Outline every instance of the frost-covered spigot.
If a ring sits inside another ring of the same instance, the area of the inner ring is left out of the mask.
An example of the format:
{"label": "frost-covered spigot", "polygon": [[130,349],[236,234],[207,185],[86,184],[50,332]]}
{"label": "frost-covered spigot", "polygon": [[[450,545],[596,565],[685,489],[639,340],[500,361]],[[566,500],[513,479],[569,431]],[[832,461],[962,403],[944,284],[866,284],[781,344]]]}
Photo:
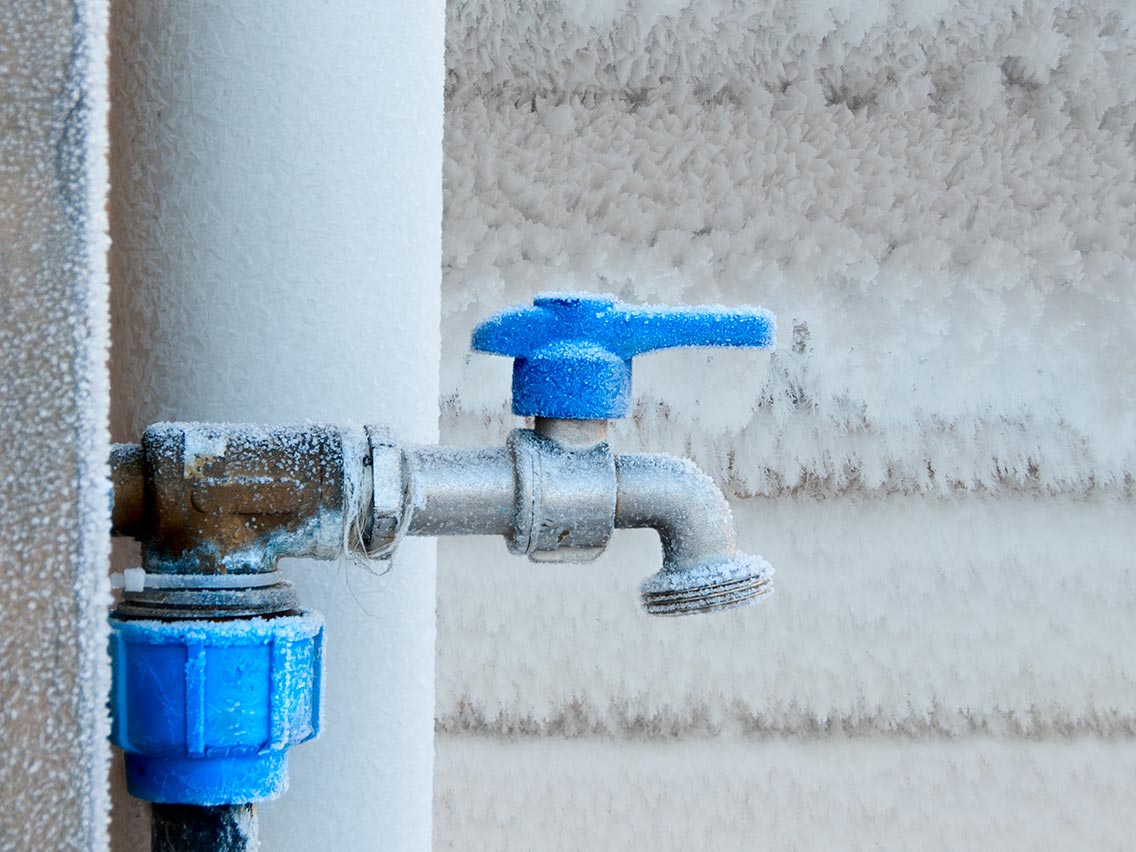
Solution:
{"label": "frost-covered spigot", "polygon": [[503,448],[399,447],[377,426],[354,430],[318,424],[288,427],[195,423],[156,424],[147,429],[141,445],[118,446],[113,459],[115,531],[143,540],[143,587],[129,590],[119,611],[137,617],[211,618],[276,614],[296,608],[295,594],[275,569],[282,555],[330,559],[349,549],[377,559],[391,556],[405,535],[495,534],[505,537],[510,551],[538,562],[587,561],[602,553],[615,528],[656,528],[663,548],[663,568],[641,585],[644,606],[652,614],[681,614],[739,606],[769,591],[770,567],[761,559],[738,552],[730,508],[717,486],[690,461],[660,454],[615,454],[606,440],[607,421],[629,413],[633,356],[652,350],[680,346],[772,346],[776,323],[770,313],[754,308],[628,306],[609,296],[550,294],[492,316],[473,332],[473,349],[514,357],[513,412],[535,418],[535,429],[516,429]]}
{"label": "frost-covered spigot", "polygon": [[663,550],[663,568],[641,585],[643,605],[651,614],[676,615],[742,606],[769,592],[769,564],[738,551],[729,505],[715,484],[690,461],[656,454],[613,454],[606,439],[607,420],[628,414],[632,358],[648,350],[676,346],[771,346],[774,332],[773,316],[756,309],[629,307],[612,298],[559,293],[495,315],[474,332],[473,348],[514,357],[514,412],[535,417],[535,429],[516,429],[502,448],[400,447],[378,427],[351,429],[319,424],[287,426],[193,423],[154,423],[139,444],[118,445],[111,455],[114,531],[141,540],[143,558],[112,617],[112,741],[124,749],[130,792],[159,804],[240,805],[278,796],[286,786],[288,749],[315,737],[320,727],[323,629],[319,616],[302,610],[292,588],[276,568],[286,555],[331,559],[348,550],[379,559],[392,555],[404,535],[493,534],[504,536],[511,551],[537,561],[583,561],[600,555],[615,528],[656,528]]}
{"label": "frost-covered spigot", "polygon": [[629,306],[612,297],[573,293],[538,294],[533,305],[507,309],[489,318],[473,332],[473,350],[513,357],[513,412],[537,418],[535,431],[516,430],[509,440],[517,463],[516,526],[532,530],[520,544],[514,534],[509,547],[538,561],[581,560],[598,556],[614,528],[655,528],[660,534],[664,567],[641,585],[642,604],[650,614],[675,615],[722,610],[748,604],[769,591],[772,569],[763,559],[738,552],[731,514],[726,500],[713,481],[688,460],[653,454],[612,454],[606,442],[606,421],[628,415],[631,396],[632,358],[653,350],[675,347],[772,347],[775,334],[774,316],[756,308]]}

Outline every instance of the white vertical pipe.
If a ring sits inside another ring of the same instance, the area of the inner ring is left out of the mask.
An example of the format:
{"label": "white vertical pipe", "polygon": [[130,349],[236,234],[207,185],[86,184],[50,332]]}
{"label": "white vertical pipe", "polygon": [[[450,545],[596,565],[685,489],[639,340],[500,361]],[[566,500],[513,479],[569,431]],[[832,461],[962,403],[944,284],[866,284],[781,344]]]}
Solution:
{"label": "white vertical pipe", "polygon": [[[404,440],[437,441],[444,16],[443,0],[121,0],[113,15],[112,115],[114,392],[116,438],[135,438],[147,423],[159,418],[286,422],[318,419],[388,424]],[[324,612],[328,623],[327,716],[324,736],[292,751],[292,788],[285,798],[261,812],[265,847],[274,850],[427,850],[431,841],[435,556],[433,542],[409,541],[386,576],[372,576],[357,567],[308,562],[290,567],[306,605]]]}

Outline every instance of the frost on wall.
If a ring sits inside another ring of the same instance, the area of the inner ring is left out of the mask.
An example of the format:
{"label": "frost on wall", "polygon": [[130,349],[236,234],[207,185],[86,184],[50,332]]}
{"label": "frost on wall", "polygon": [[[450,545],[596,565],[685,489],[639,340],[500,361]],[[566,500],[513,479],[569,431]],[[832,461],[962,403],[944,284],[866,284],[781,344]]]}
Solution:
{"label": "frost on wall", "polygon": [[444,549],[440,581],[437,698],[439,731],[451,733],[652,739],[729,736],[823,738],[885,736],[959,738],[980,735],[1015,738],[1136,735],[1136,619],[1131,553],[1136,552],[1136,506],[1113,499],[1021,496],[1006,499],[975,496],[949,503],[910,495],[883,500],[787,498],[735,502],[740,547],[763,554],[777,569],[774,595],[751,609],[677,619],[647,617],[639,607],[637,585],[660,566],[659,546],[653,532],[618,531],[603,558],[589,565],[534,565],[506,554],[502,541],[478,537]]}
{"label": "frost on wall", "polygon": [[452,782],[439,798],[435,850],[490,848],[504,852],[577,852],[581,850],[744,850],[881,852],[983,850],[1117,850],[1131,847],[1131,789],[1136,780],[1136,748],[1130,743],[1085,741],[1063,744],[1020,742],[919,743],[848,740],[815,744],[714,742],[679,743],[662,749],[641,743],[534,741],[502,750],[490,741],[441,739],[437,771]]}
{"label": "frost on wall", "polygon": [[611,430],[616,450],[654,449],[691,456],[731,493],[741,549],[765,555],[777,569],[775,595],[755,609],[680,620],[649,619],[639,610],[635,587],[660,564],[652,533],[617,532],[605,557],[590,566],[527,565],[490,539],[443,542],[439,553],[437,847],[583,849],[1118,848],[1133,834],[1122,791],[1131,784],[1136,672],[1131,662],[1136,449],[1136,287],[1136,6],[1119,0],[1065,2],[633,0],[458,0],[449,10],[443,309],[444,440],[495,443],[508,426],[509,362],[467,352],[469,330],[490,311],[550,289],[604,290],[630,301],[758,303],[779,314],[777,353],[674,351],[637,360],[634,415]]}
{"label": "frost on wall", "polygon": [[686,451],[738,494],[776,493],[805,486],[944,492],[960,488],[1125,489],[1136,465],[1136,372],[1121,368],[1136,357],[1136,131],[1136,8],[1129,3],[1018,2],[1005,4],[772,2],[509,3],[488,1],[449,4],[443,387],[451,435],[474,439],[499,434],[507,420],[508,364],[482,356],[464,357],[470,329],[489,309],[529,300],[536,289],[609,290],[631,301],[759,303],[778,314],[782,331],[777,354],[669,353],[639,360],[635,422],[619,435],[620,445]]}
{"label": "frost on wall", "polygon": [[0,425],[0,699],[0,850],[98,850],[106,847],[109,661],[106,655],[107,566],[110,528],[107,470],[108,438],[105,185],[105,10],[102,3],[0,3]]}

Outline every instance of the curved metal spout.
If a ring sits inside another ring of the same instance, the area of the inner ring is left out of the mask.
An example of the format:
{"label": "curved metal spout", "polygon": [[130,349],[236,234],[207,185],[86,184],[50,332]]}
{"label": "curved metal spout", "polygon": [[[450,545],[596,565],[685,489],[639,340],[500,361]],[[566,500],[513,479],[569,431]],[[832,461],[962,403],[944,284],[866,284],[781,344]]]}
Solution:
{"label": "curved metal spout", "polygon": [[486,534],[505,536],[512,552],[526,554],[535,561],[583,561],[598,557],[614,528],[653,528],[659,532],[663,555],[663,568],[641,585],[643,606],[650,614],[673,615],[715,611],[745,605],[770,592],[773,569],[762,559],[738,552],[730,507],[715,483],[692,462],[666,455],[646,454],[612,455],[605,442],[596,443],[591,427],[582,440],[569,443],[558,439],[575,437],[576,432],[561,433],[545,424],[538,431],[516,430],[505,449],[418,448],[405,450],[405,529],[409,535]]}
{"label": "curved metal spout", "polygon": [[672,615],[715,611],[747,605],[771,591],[770,578],[774,570],[763,559],[738,552],[732,514],[724,496],[713,481],[691,461],[666,455],[648,454],[624,454],[616,457],[617,491],[615,526],[619,528],[654,528],[659,533],[664,559],[662,569],[641,585],[643,605],[651,614]]}

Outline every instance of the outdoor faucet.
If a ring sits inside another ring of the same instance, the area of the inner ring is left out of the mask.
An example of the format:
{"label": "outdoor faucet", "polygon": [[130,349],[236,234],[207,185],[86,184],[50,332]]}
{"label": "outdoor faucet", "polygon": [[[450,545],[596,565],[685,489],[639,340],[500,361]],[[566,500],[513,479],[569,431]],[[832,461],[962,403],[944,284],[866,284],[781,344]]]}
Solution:
{"label": "outdoor faucet", "polygon": [[714,611],[746,605],[770,590],[771,567],[762,559],[738,552],[730,507],[716,485],[690,461],[654,454],[613,454],[606,443],[606,421],[626,417],[630,408],[633,357],[654,350],[677,347],[772,347],[776,322],[770,313],[754,308],[635,306],[622,304],[613,297],[570,293],[538,294],[532,306],[507,309],[490,317],[472,333],[474,350],[513,357],[513,413],[536,418],[534,431],[516,430],[510,438],[516,468],[516,524],[509,548],[536,561],[585,561],[601,554],[614,528],[656,528],[664,552],[662,569],[641,584],[642,603],[649,614],[674,615]]}
{"label": "outdoor faucet", "polygon": [[121,600],[111,619],[113,741],[124,749],[131,793],[156,803],[203,806],[238,805],[278,796],[287,784],[287,748],[317,735],[321,717],[322,621],[304,609],[276,565],[281,557],[335,558],[346,552],[389,559],[405,536],[501,535],[511,552],[538,562],[581,562],[599,557],[616,528],[654,528],[661,538],[663,567],[641,585],[642,604],[651,615],[679,615],[728,609],[751,603],[769,592],[772,569],[763,559],[739,552],[728,503],[714,482],[689,461],[662,454],[614,454],[607,441],[607,422],[629,414],[633,357],[653,350],[681,346],[771,347],[776,326],[772,314],[755,308],[629,306],[609,296],[554,292],[491,316],[473,332],[473,350],[513,357],[513,412],[534,419],[534,428],[513,430],[502,448],[402,447],[379,427],[271,426],[201,423],[158,423],[146,428],[140,444],[119,444],[112,450],[113,531],[142,541],[142,566],[123,573]]}

